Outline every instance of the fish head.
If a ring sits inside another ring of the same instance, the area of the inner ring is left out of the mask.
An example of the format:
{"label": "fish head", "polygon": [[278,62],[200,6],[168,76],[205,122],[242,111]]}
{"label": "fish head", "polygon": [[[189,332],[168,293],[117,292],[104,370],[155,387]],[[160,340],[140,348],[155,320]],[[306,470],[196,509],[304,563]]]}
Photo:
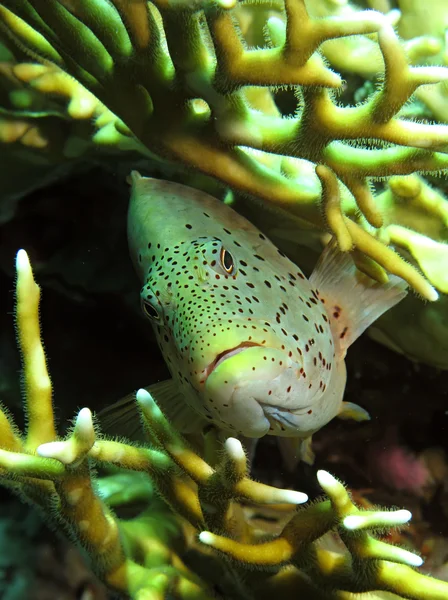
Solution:
{"label": "fish head", "polygon": [[141,292],[142,309],[153,324],[160,347],[171,373],[185,392],[185,401],[208,421],[229,432],[255,438],[266,435],[305,436],[316,427],[314,412],[315,396],[323,393],[331,375],[331,364],[334,354],[328,322],[323,308],[313,295],[303,273],[260,232],[240,215],[210,196],[180,185],[143,178],[134,187],[129,214],[129,241],[137,271],[143,281]]}

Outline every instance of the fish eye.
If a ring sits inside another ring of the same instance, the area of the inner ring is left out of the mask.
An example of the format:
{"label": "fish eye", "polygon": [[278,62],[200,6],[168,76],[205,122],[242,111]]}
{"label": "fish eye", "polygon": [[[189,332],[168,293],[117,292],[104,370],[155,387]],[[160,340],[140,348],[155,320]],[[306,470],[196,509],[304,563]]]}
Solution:
{"label": "fish eye", "polygon": [[160,321],[160,316],[159,312],[152,302],[147,298],[142,298],[141,300],[141,304],[142,310],[145,316],[151,320],[154,321]]}
{"label": "fish eye", "polygon": [[234,260],[232,256],[228,250],[222,246],[220,253],[220,257],[221,265],[227,274],[232,275],[234,274],[236,269]]}

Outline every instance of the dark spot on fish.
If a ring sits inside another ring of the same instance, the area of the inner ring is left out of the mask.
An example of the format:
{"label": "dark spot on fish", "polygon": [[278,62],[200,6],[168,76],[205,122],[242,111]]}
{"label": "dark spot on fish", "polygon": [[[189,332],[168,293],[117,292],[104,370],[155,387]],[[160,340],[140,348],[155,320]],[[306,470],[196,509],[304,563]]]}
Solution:
{"label": "dark spot on fish", "polygon": [[192,225],[191,224],[187,224],[184,226],[188,229],[192,229]]}

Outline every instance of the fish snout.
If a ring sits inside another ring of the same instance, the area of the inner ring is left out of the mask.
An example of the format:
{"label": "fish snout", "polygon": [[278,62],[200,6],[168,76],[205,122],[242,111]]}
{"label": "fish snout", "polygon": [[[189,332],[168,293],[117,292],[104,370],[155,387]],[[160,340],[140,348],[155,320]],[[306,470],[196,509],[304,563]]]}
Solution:
{"label": "fish snout", "polygon": [[268,433],[270,428],[270,421],[264,409],[263,403],[275,400],[276,381],[288,372],[291,378],[297,378],[298,368],[283,351],[273,348],[267,348],[256,345],[241,344],[240,346],[218,355],[208,370],[204,388],[205,399],[216,421],[220,422],[223,426],[247,437],[256,438],[262,437]]}
{"label": "fish snout", "polygon": [[197,331],[189,344],[187,358],[196,376],[192,379],[197,379],[196,383],[201,387],[216,367],[234,354],[240,353],[243,349],[258,346],[268,348],[279,348],[279,341],[274,332],[270,327],[268,322],[249,321],[241,319],[233,319],[226,321],[219,321],[208,323],[206,328],[202,328]]}
{"label": "fish snout", "polygon": [[217,420],[247,437],[261,437],[267,434],[287,437],[301,435],[315,429],[314,392],[310,390],[308,380],[302,375],[303,369],[281,350],[256,346],[248,347],[243,346],[219,357],[211,369],[205,384],[206,397]]}

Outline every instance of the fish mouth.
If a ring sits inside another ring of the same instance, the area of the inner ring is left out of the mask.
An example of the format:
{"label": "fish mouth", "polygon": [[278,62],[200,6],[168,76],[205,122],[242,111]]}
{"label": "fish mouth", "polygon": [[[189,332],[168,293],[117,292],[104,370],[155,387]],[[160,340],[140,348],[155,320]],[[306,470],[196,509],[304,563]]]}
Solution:
{"label": "fish mouth", "polygon": [[311,405],[306,406],[295,409],[291,409],[284,407],[265,404],[267,403],[260,402],[260,404],[266,417],[271,425],[286,426],[297,428],[297,418],[305,416],[312,413]]}
{"label": "fish mouth", "polygon": [[229,358],[238,354],[248,348],[253,347],[259,347],[261,345],[253,342],[245,341],[234,347],[226,350],[218,354],[212,362],[208,366],[205,371],[205,375],[204,380],[206,381],[211,374],[217,367],[219,365]]}

